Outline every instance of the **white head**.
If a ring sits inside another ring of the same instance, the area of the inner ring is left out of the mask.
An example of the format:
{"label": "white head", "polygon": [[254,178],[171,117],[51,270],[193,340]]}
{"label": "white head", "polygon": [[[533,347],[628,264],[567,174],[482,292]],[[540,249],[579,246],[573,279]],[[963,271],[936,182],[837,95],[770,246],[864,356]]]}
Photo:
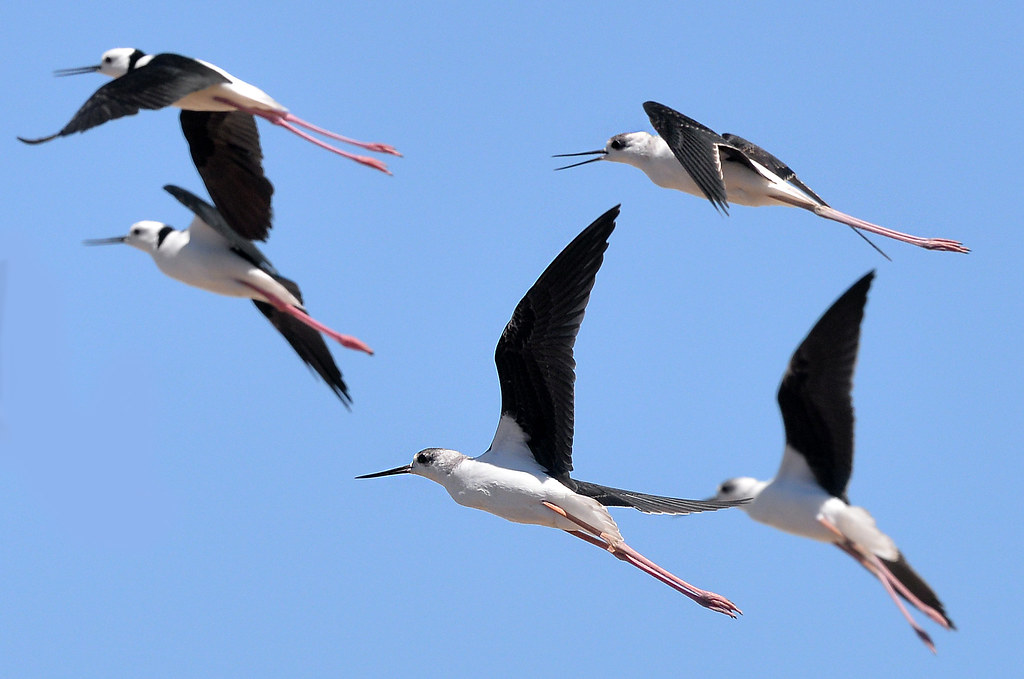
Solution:
{"label": "white head", "polygon": [[[736,501],[746,499],[755,499],[761,492],[767,483],[751,477],[737,477],[724,481],[719,485],[715,495],[710,499],[718,501]],[[750,503],[740,506],[741,509],[747,509]]]}
{"label": "white head", "polygon": [[643,159],[652,155],[651,144],[656,137],[646,132],[640,132],[624,133],[616,135],[609,139],[604,149],[568,154],[560,154],[554,157],[568,157],[590,155],[597,155],[598,157],[555,169],[561,170],[603,160],[638,165]]}
{"label": "white head", "polygon": [[96,72],[115,78],[125,75],[135,67],[140,58],[146,56],[144,52],[133,48],[115,48],[107,51],[102,55],[100,64],[91,66],[56,70],[57,75],[62,76]]}
{"label": "white head", "polygon": [[444,481],[467,456],[454,450],[438,448],[426,448],[415,454],[412,463],[380,472],[358,476],[357,479],[372,478],[401,474],[415,474],[445,485]]}
{"label": "white head", "polygon": [[144,56],[144,53],[134,48],[115,48],[108,50],[102,55],[98,70],[101,73],[115,78],[125,74],[132,68],[139,57]]}
{"label": "white head", "polygon": [[163,242],[167,235],[174,231],[173,227],[160,222],[146,220],[133,224],[127,236],[88,240],[84,243],[88,245],[126,244],[151,254],[155,253]]}

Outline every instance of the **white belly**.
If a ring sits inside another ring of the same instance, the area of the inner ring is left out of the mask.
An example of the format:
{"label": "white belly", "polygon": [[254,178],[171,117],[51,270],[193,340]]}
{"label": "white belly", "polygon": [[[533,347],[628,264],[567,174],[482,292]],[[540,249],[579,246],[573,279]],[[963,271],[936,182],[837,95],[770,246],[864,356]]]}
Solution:
{"label": "white belly", "polygon": [[167,275],[186,284],[225,296],[255,299],[270,302],[267,298],[241,282],[246,282],[279,297],[289,304],[302,308],[302,304],[279,283],[266,273],[228,250],[206,247],[202,244],[182,238],[183,243],[165,243],[153,256],[160,270]]}
{"label": "white belly", "polygon": [[491,513],[513,522],[545,526],[570,531],[582,530],[580,526],[541,504],[546,501],[564,509],[570,514],[582,519],[602,532],[621,540],[617,527],[605,508],[595,500],[576,494],[558,481],[545,475],[499,467],[468,458],[460,466],[459,473],[447,479],[444,485],[453,499],[459,504]]}
{"label": "white belly", "polygon": [[751,518],[789,533],[824,542],[835,542],[835,535],[818,521],[819,516],[836,513],[833,504],[845,505],[842,501],[829,495],[816,486],[791,484],[769,483],[753,502],[743,507]]}

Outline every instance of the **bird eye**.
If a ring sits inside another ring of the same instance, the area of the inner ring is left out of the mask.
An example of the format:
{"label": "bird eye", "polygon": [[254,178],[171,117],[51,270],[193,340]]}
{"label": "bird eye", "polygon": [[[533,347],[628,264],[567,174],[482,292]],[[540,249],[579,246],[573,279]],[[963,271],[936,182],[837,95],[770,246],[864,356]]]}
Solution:
{"label": "bird eye", "polygon": [[103,58],[104,63],[111,63],[112,61],[112,57],[108,56]]}
{"label": "bird eye", "polygon": [[731,494],[734,488],[733,483],[723,483],[720,488],[720,492],[724,494]]}
{"label": "bird eye", "polygon": [[625,145],[622,140],[618,139],[614,139],[611,143],[611,148],[617,150],[621,150]]}
{"label": "bird eye", "polygon": [[416,462],[420,464],[427,464],[433,460],[433,456],[427,453],[422,452],[416,455]]}

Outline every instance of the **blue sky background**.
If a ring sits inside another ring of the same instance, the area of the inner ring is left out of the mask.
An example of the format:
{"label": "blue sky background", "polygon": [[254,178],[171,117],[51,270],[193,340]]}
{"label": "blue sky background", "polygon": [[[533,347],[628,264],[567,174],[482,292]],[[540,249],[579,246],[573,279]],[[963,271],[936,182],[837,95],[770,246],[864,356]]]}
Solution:
{"label": "blue sky background", "polygon": [[[1022,10],[1005,3],[762,3],[567,4],[544,10],[481,7],[479,3],[177,3],[101,5],[86,3],[6,3],[0,13],[6,106],[0,107],[4,216],[0,223],[0,258],[7,261],[0,341],[0,671],[6,677],[638,676],[731,675],[951,677],[1012,674],[1020,669],[1022,420],[1021,63]],[[492,350],[516,303],[560,249],[589,222],[620,201],[623,210],[578,340],[576,475],[581,479],[656,493],[704,498],[727,476],[774,474],[784,442],[774,394],[789,356],[820,314],[861,275],[875,267],[855,384],[857,458],[849,496],[870,510],[941,597],[960,630],[949,634],[928,622],[939,656],[924,650],[875,580],[837,549],[779,533],[734,511],[678,518],[615,513],[628,543],[684,578],[732,598],[746,613],[737,621],[704,610],[650,578],[558,531],[512,524],[456,505],[441,488],[418,477],[355,481],[353,476],[406,463],[426,445],[480,454],[492,438],[500,407]],[[134,220],[157,219],[184,228],[192,216],[160,188],[170,182],[203,193],[173,111],[149,112],[35,148],[14,140],[58,131],[104,77],[52,78],[53,69],[91,64],[115,45],[202,57],[263,88],[301,117],[351,136],[392,143],[405,153],[386,178],[260,122],[267,174],[275,184],[275,228],[264,250],[279,269],[302,284],[312,315],[376,348],[373,358],[332,346],[356,402],[348,413],[248,302],[216,297],[164,278],[146,255],[128,248],[86,249],[82,239],[123,234]],[[875,239],[895,260],[888,263],[844,227],[794,209],[737,207],[724,219],[705,201],[657,188],[635,169],[606,162],[555,174],[552,154],[595,149],[614,133],[650,129],[641,102],[660,100],[721,132],[737,132],[774,152],[838,210],[911,233],[960,239],[975,250],[966,257]]]}

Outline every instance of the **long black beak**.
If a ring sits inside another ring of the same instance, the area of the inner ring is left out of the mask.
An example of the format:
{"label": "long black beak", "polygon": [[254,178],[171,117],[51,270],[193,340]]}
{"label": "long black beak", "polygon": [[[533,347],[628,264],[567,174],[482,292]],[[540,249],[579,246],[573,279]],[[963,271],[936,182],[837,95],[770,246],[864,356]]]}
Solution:
{"label": "long black beak", "polygon": [[64,76],[97,72],[101,69],[101,65],[90,66],[62,69],[54,71],[54,76]]}
{"label": "long black beak", "polygon": [[384,471],[358,476],[354,478],[361,479],[374,478],[402,474],[411,473],[412,466],[409,464]]}
{"label": "long black beak", "polygon": [[98,245],[121,244],[126,242],[126,236],[119,236],[115,237],[96,239],[88,239],[83,241],[83,244],[92,246],[94,245]]}
{"label": "long black beak", "polygon": [[598,150],[565,154],[557,154],[551,157],[572,157],[590,155],[595,155],[599,154],[598,157],[554,169],[557,171],[599,161],[605,159],[602,157],[608,153],[605,149],[600,149]]}

